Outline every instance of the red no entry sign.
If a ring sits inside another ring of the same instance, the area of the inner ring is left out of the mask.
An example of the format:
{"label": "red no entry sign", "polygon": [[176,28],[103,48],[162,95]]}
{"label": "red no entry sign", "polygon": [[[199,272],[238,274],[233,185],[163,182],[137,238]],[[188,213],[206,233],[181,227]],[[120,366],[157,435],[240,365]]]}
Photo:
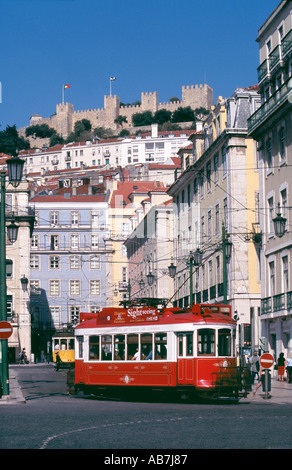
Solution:
{"label": "red no entry sign", "polygon": [[0,323],[0,339],[7,339],[11,336],[13,332],[13,328],[10,323],[3,321],[1,322]]}
{"label": "red no entry sign", "polygon": [[272,355],[268,353],[264,353],[261,357],[260,359],[260,363],[263,368],[267,369],[271,367],[274,363],[274,359]]}

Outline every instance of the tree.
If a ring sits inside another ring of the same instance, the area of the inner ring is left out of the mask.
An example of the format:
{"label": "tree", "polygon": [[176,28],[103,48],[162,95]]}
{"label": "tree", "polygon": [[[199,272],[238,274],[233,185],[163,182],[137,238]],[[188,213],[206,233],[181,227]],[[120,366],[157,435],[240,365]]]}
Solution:
{"label": "tree", "polygon": [[163,123],[167,122],[171,121],[172,114],[171,111],[169,111],[165,109],[161,109],[161,110],[156,111],[154,115],[154,121],[160,125],[165,124]]}
{"label": "tree", "polygon": [[30,149],[30,143],[22,137],[19,137],[16,127],[16,125],[10,126],[8,125],[4,131],[0,131],[0,152],[10,155],[16,155],[20,150],[25,149]]}
{"label": "tree", "polygon": [[127,123],[128,121],[127,122],[127,117],[125,116],[120,115],[114,120],[115,124],[116,122],[117,124],[122,126],[123,122]]}
{"label": "tree", "polygon": [[36,137],[43,138],[47,138],[51,137],[56,133],[56,129],[51,128],[46,124],[37,124],[27,128],[25,132],[26,136],[27,137],[31,136],[34,138],[38,138]]}
{"label": "tree", "polygon": [[154,123],[154,118],[152,113],[150,112],[152,111],[146,111],[142,113],[137,113],[132,116],[132,120],[135,128],[136,127],[150,125],[153,123]]}
{"label": "tree", "polygon": [[74,132],[77,138],[78,138],[82,135],[81,134],[87,131],[91,131],[92,126],[89,120],[85,119],[80,120],[82,121],[77,121],[74,126]]}
{"label": "tree", "polygon": [[172,118],[172,122],[178,122],[195,121],[195,114],[193,110],[192,110],[190,106],[184,108],[183,107],[179,107],[176,111],[174,111]]}

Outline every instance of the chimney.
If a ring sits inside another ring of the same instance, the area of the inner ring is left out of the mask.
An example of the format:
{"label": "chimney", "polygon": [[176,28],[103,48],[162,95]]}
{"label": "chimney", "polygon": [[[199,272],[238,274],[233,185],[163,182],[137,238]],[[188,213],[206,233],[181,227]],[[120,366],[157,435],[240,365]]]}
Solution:
{"label": "chimney", "polygon": [[158,124],[151,124],[151,130],[152,138],[157,138],[158,136]]}

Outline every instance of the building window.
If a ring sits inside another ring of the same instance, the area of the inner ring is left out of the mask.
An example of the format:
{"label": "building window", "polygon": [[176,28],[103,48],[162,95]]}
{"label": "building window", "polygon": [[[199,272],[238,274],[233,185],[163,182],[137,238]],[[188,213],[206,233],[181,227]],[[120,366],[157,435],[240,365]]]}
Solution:
{"label": "building window", "polygon": [[94,250],[94,248],[97,249],[99,248],[99,236],[97,235],[91,235],[91,246]]}
{"label": "building window", "polygon": [[71,225],[76,226],[79,224],[79,212],[77,211],[72,211],[71,214]]}
{"label": "building window", "polygon": [[80,321],[80,307],[72,306],[70,306],[69,315],[69,322],[73,324],[78,324]]}
{"label": "building window", "polygon": [[35,269],[39,269],[39,256],[37,255],[31,255],[30,258],[30,268]]}
{"label": "building window", "polygon": [[71,245],[71,249],[78,249],[79,245],[79,235],[71,235],[70,239]]}
{"label": "building window", "polygon": [[39,245],[39,236],[37,235],[32,235],[31,242],[31,248],[33,249],[37,249]]}
{"label": "building window", "polygon": [[269,138],[266,143],[266,158],[268,169],[271,169],[272,165],[272,140],[273,139]]}
{"label": "building window", "polygon": [[100,269],[100,256],[98,255],[94,255],[90,257],[90,269]]}
{"label": "building window", "polygon": [[59,211],[51,211],[50,214],[50,225],[58,225],[59,223]]}
{"label": "building window", "polygon": [[70,291],[70,295],[80,295],[80,280],[73,280],[71,279],[69,283]]}
{"label": "building window", "polygon": [[273,197],[272,197],[268,199],[268,233],[273,233],[273,223],[272,221],[274,217],[274,201]]}
{"label": "building window", "polygon": [[53,250],[57,250],[59,247],[59,235],[51,235],[50,242],[50,249]]}
{"label": "building window", "polygon": [[6,277],[7,279],[11,279],[13,276],[13,261],[9,259],[6,259]]}
{"label": "building window", "polygon": [[54,297],[56,296],[60,296],[60,281],[58,280],[51,280],[49,281],[50,291],[50,296]]}
{"label": "building window", "polygon": [[39,295],[41,294],[40,283],[40,281],[38,280],[31,280],[30,283],[30,291],[31,295],[35,295],[33,296]]}
{"label": "building window", "polygon": [[285,136],[285,128],[283,127],[282,126],[279,132],[279,162],[280,164],[286,161],[286,155]]}
{"label": "building window", "polygon": [[270,296],[274,296],[275,294],[275,266],[274,261],[273,261],[269,263],[269,294]]}
{"label": "building window", "polygon": [[216,204],[215,209],[215,234],[217,238],[220,234],[219,216],[219,204]]}
{"label": "building window", "polygon": [[70,270],[79,270],[80,268],[80,260],[79,256],[70,256],[69,259]]}
{"label": "building window", "polygon": [[54,327],[59,327],[61,323],[61,314],[60,307],[58,306],[51,306],[50,309],[51,321]]}
{"label": "building window", "polygon": [[223,173],[223,177],[226,176],[227,172],[227,168],[226,147],[223,147],[222,150],[222,163]]}
{"label": "building window", "polygon": [[212,235],[212,212],[210,209],[208,212],[208,219],[207,223],[208,227],[207,228],[208,232],[208,236],[209,240],[211,239]]}
{"label": "building window", "polygon": [[289,290],[289,269],[288,260],[288,256],[283,256],[282,259],[282,292],[288,292]]}
{"label": "building window", "polygon": [[218,183],[219,179],[218,171],[219,163],[219,156],[217,153],[214,157],[214,182],[217,183]]}
{"label": "building window", "polygon": [[50,269],[59,269],[60,267],[60,256],[50,256],[50,265],[49,263]]}
{"label": "building window", "polygon": [[100,280],[90,280],[90,295],[100,295]]}
{"label": "building window", "polygon": [[99,213],[95,211],[94,210],[91,214],[91,223],[92,227],[98,227],[99,225]]}
{"label": "building window", "polygon": [[207,185],[207,191],[210,192],[211,190],[211,162],[208,162],[207,165],[206,169]]}

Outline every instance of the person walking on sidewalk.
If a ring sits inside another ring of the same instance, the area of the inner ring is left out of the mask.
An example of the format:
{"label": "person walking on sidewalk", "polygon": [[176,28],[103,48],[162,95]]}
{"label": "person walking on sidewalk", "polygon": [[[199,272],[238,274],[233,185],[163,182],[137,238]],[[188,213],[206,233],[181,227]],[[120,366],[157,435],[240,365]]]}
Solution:
{"label": "person walking on sidewalk", "polygon": [[251,382],[253,386],[255,380],[256,374],[258,378],[259,383],[260,382],[260,378],[259,374],[260,368],[260,361],[256,350],[250,360],[251,368]]}
{"label": "person walking on sidewalk", "polygon": [[279,381],[283,382],[284,380],[284,376],[286,364],[286,361],[284,357],[284,352],[280,353],[277,363],[278,369],[278,377]]}

